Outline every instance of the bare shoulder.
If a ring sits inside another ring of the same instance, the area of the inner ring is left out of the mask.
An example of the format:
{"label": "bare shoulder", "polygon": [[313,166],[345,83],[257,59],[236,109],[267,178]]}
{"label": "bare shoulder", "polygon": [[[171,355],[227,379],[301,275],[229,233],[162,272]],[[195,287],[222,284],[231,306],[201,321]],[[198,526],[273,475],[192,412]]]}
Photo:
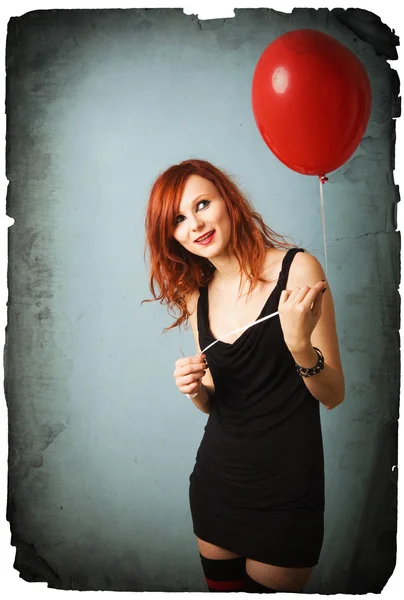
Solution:
{"label": "bare shoulder", "polygon": [[[198,355],[201,350],[199,344],[199,340],[197,320],[197,308],[199,296],[199,290],[196,290],[190,294],[186,300],[188,313],[189,317],[189,321],[194,338],[196,346],[196,351]],[[207,385],[211,385],[210,375],[207,374],[202,380],[206,385],[206,380],[208,383]]]}
{"label": "bare shoulder", "polygon": [[277,248],[268,248],[266,252],[266,263],[270,264],[274,264],[280,260],[282,261],[284,257],[288,250],[287,249]]}
{"label": "bare shoulder", "polygon": [[283,259],[287,252],[288,251],[284,249],[272,248],[267,248],[263,271],[262,272],[263,276],[267,275],[271,273],[274,274],[273,271],[279,271],[281,267]]}
{"label": "bare shoulder", "polygon": [[297,252],[293,258],[290,268],[288,280],[288,288],[299,287],[306,285],[311,287],[321,280],[326,280],[326,278],[322,265],[316,257],[305,250],[304,252]]}
{"label": "bare shoulder", "polygon": [[190,294],[189,295],[186,299],[186,303],[188,314],[190,318],[195,318],[197,305],[198,304],[199,294],[199,290],[196,290]]}

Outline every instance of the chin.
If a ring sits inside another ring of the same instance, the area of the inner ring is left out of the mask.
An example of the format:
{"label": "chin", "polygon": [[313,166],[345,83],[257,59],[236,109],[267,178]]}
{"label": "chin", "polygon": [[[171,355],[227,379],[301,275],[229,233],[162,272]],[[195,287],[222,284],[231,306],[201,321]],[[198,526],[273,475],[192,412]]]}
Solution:
{"label": "chin", "polygon": [[202,253],[198,254],[209,260],[213,260],[225,254],[225,248],[220,248],[222,249],[212,249],[212,250]]}
{"label": "chin", "polygon": [[214,252],[202,251],[200,251],[197,247],[196,249],[194,248],[193,250],[189,250],[190,253],[194,255],[199,257],[208,259],[212,258],[218,254]]}

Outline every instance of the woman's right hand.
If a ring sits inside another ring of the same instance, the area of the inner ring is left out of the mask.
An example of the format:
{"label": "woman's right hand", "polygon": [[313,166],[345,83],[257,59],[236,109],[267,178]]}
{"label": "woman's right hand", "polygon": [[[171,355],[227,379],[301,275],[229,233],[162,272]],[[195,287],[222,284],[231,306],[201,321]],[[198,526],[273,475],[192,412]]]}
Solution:
{"label": "woman's right hand", "polygon": [[207,366],[205,355],[198,354],[198,355],[191,357],[186,357],[178,359],[175,364],[174,376],[176,385],[181,393],[186,394],[195,394],[199,392],[201,384],[201,381],[206,372]]}

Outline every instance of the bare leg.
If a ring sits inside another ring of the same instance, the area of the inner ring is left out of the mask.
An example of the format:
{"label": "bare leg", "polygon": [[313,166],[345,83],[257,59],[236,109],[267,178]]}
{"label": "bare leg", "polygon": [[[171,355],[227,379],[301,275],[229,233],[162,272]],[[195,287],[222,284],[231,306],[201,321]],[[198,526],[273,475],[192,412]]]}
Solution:
{"label": "bare leg", "polygon": [[307,583],[310,577],[314,567],[300,568],[288,568],[271,565],[252,560],[247,558],[246,563],[246,570],[249,576],[254,580],[264,586],[280,592],[301,592]]}
{"label": "bare leg", "polygon": [[200,554],[206,558],[216,560],[221,560],[237,558],[241,556],[241,555],[235,553],[197,538],[198,546]]}

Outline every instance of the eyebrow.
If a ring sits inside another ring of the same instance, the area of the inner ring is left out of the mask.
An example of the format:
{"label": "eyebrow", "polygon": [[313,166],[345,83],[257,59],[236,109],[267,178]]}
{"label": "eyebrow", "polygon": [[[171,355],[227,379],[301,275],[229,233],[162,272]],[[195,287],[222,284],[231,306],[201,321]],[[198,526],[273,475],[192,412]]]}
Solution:
{"label": "eyebrow", "polygon": [[[192,205],[198,202],[200,199],[205,197],[205,198],[210,195],[208,192],[201,194],[192,200]],[[182,214],[180,210],[179,211],[177,216],[181,215]]]}
{"label": "eyebrow", "polygon": [[195,202],[202,198],[203,197],[209,196],[209,193],[207,192],[201,194],[192,201]]}

